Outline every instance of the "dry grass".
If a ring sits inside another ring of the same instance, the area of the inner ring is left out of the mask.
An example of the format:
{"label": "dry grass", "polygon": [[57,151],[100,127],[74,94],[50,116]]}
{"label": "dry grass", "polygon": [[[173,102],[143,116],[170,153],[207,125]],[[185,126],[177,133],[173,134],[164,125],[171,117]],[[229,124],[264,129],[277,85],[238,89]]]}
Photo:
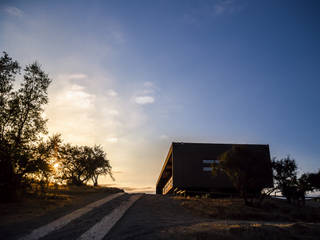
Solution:
{"label": "dry grass", "polygon": [[201,223],[188,226],[172,227],[161,232],[159,239],[184,239],[189,240],[194,239],[201,240],[214,239],[218,240],[223,239],[231,240],[240,239],[252,240],[261,239],[269,240],[276,239],[274,240],[283,239],[319,239],[320,231],[320,224],[313,224],[299,223],[282,225],[246,224],[232,224],[208,223]]}
{"label": "dry grass", "polygon": [[80,206],[95,199],[99,199],[107,194],[121,191],[120,189],[114,188],[93,187],[87,186],[83,186],[79,187],[75,186],[51,186],[43,193],[31,191],[23,196],[19,201],[10,203],[0,203],[0,227],[3,225],[9,225],[13,223],[23,222],[31,220],[37,217],[42,216],[60,208],[71,208],[74,206]]}
{"label": "dry grass", "polygon": [[320,222],[320,208],[307,206],[303,207],[298,207],[287,203],[286,201],[278,199],[269,199],[264,202],[261,207],[251,207],[244,205],[243,200],[239,199],[226,198],[222,199],[212,199],[208,198],[202,199],[195,198],[173,197],[175,200],[179,201],[181,205],[195,213],[195,214],[217,219],[251,220],[276,221],[293,221],[316,222]]}

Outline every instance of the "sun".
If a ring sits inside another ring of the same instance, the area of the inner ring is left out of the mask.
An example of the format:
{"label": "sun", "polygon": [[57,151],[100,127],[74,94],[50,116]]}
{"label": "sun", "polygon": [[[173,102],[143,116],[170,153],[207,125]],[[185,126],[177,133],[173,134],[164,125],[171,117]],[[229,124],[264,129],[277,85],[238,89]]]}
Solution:
{"label": "sun", "polygon": [[58,169],[59,165],[59,163],[56,163],[52,166],[56,169]]}

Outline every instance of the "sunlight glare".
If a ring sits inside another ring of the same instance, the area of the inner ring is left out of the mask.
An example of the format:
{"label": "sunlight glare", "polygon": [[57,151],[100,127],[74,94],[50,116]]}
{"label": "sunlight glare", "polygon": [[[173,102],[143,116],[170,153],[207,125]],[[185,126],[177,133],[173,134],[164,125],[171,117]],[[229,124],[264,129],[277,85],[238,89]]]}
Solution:
{"label": "sunlight glare", "polygon": [[52,166],[56,169],[58,169],[59,165],[60,164],[56,163]]}

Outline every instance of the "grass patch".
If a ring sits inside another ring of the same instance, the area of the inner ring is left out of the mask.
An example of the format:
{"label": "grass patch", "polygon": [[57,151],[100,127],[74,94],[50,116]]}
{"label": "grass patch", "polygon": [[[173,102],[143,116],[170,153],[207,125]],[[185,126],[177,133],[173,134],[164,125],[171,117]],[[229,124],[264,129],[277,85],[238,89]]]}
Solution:
{"label": "grass patch", "polygon": [[307,206],[303,207],[298,207],[287,203],[286,201],[278,199],[266,199],[260,207],[254,207],[246,206],[241,198],[227,198],[217,199],[203,198],[203,199],[187,197],[188,198],[180,197],[173,197],[173,199],[179,201],[182,206],[190,210],[195,214],[212,218],[218,219],[249,220],[278,221],[289,221],[320,222],[320,208]]}
{"label": "grass patch", "polygon": [[162,231],[158,239],[175,239],[180,240],[184,239],[189,240],[193,239],[202,240],[213,239],[220,240],[236,240],[240,239],[253,240],[259,239],[268,240],[272,239],[276,240],[285,239],[319,239],[320,229],[320,224],[309,224],[301,223],[281,225],[247,224],[234,224],[204,223],[187,226],[172,227]]}
{"label": "grass patch", "polygon": [[57,186],[51,186],[44,192],[35,191],[34,188],[23,195],[17,202],[5,203],[0,203],[0,226],[8,225],[20,222],[25,222],[33,219],[53,212],[56,210],[63,208],[70,209],[76,206],[79,207],[106,196],[106,195],[122,191],[121,189],[115,188],[84,186],[69,186],[59,185]]}

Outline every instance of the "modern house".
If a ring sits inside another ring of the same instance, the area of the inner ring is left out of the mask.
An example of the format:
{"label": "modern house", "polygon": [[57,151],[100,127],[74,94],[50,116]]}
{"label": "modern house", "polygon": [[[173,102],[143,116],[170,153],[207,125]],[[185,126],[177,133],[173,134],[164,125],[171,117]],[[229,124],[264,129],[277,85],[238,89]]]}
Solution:
{"label": "modern house", "polygon": [[229,150],[234,146],[240,146],[251,152],[251,151],[259,154],[259,166],[261,167],[263,174],[263,185],[266,187],[273,187],[273,179],[270,155],[269,149],[269,145],[247,144],[227,144],[205,143],[193,143],[173,142],[171,145],[156,184],[156,194],[166,194],[171,193],[175,190],[197,191],[206,192],[235,192],[235,189],[232,184],[227,175],[221,174],[214,176],[212,174],[212,163],[219,163],[219,157],[225,152]]}

